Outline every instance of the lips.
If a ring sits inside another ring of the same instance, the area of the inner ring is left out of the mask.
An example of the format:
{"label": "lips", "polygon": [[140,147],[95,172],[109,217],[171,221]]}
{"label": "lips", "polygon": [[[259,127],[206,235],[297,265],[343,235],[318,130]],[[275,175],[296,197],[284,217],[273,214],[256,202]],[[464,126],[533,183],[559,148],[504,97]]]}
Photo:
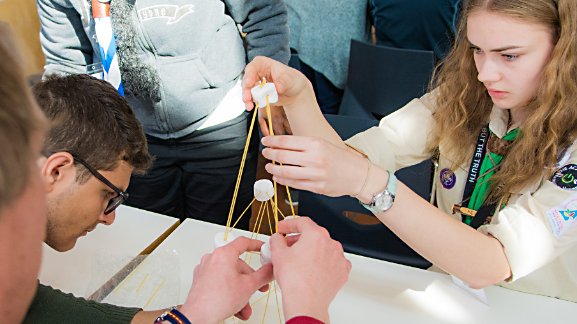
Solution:
{"label": "lips", "polygon": [[487,88],[489,94],[492,98],[496,99],[500,99],[504,97],[508,94],[508,92],[495,90],[496,89]]}
{"label": "lips", "polygon": [[85,236],[90,232],[92,232],[95,228],[96,226],[89,228],[83,231],[81,235],[81,236]]}

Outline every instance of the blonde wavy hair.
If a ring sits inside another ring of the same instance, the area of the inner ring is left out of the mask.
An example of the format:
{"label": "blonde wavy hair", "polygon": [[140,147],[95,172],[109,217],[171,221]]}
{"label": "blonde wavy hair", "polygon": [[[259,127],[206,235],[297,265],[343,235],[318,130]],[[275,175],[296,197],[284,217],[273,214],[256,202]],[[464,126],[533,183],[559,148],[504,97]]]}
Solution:
{"label": "blonde wavy hair", "polygon": [[440,135],[433,144],[432,149],[441,146],[448,149],[447,155],[457,159],[452,161],[455,168],[466,162],[470,157],[480,129],[488,123],[493,103],[484,85],[477,78],[477,72],[470,43],[467,39],[467,16],[483,10],[531,23],[542,24],[549,28],[553,36],[554,45],[549,62],[544,66],[542,82],[534,99],[526,105],[528,116],[520,126],[522,131],[514,143],[501,168],[491,179],[493,186],[498,185],[499,190],[492,190],[489,200],[494,201],[500,199],[513,190],[518,190],[537,182],[543,175],[548,176],[552,175],[560,157],[577,138],[577,0],[468,0],[464,9],[455,44],[450,54],[437,68],[430,87],[439,91],[436,101],[438,109],[434,115]]}
{"label": "blonde wavy hair", "polygon": [[47,125],[44,117],[40,115],[39,109],[34,109],[34,102],[24,75],[24,67],[16,51],[16,44],[7,24],[0,22],[0,161],[0,215],[19,197],[26,188],[30,177],[30,162],[34,157],[31,152],[32,134],[36,131],[45,129]]}

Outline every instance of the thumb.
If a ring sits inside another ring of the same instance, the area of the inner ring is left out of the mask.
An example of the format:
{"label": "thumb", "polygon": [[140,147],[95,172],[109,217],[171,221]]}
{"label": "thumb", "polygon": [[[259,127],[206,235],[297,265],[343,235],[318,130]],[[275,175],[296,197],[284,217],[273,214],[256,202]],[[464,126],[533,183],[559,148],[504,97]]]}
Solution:
{"label": "thumb", "polygon": [[274,80],[275,87],[278,93],[281,94],[286,94],[284,93],[291,89],[290,88],[288,85],[287,81],[291,81],[290,80],[285,80],[286,77],[288,79],[288,77],[286,73],[281,73],[276,80]]}
{"label": "thumb", "polygon": [[249,276],[250,276],[253,281],[254,287],[253,287],[255,291],[271,282],[273,279],[274,281],[273,267],[270,263],[263,266],[254,272],[248,275]]}
{"label": "thumb", "polygon": [[288,248],[286,239],[283,235],[276,233],[271,236],[271,237],[269,241],[271,249],[271,255],[273,255],[277,253],[281,253],[284,249]]}

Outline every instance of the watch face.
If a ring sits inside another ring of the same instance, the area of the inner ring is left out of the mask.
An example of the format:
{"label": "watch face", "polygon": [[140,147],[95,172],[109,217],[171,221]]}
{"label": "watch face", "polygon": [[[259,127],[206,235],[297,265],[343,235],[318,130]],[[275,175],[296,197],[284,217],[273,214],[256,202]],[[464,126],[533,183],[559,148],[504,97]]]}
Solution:
{"label": "watch face", "polygon": [[393,202],[393,197],[387,192],[383,192],[375,197],[374,202],[375,208],[384,211],[390,208]]}

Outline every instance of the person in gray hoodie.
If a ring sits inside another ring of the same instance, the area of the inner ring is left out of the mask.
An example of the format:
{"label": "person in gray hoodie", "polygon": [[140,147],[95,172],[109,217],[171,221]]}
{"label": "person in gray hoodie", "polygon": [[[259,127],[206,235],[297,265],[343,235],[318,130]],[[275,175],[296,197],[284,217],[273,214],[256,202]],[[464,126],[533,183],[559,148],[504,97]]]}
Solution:
{"label": "person in gray hoodie", "polygon": [[[287,9],[282,0],[92,0],[110,3],[111,26],[115,36],[118,60],[125,96],[141,123],[146,134],[150,152],[156,159],[151,170],[145,176],[133,176],[128,192],[132,206],[181,218],[193,218],[221,224],[226,224],[250,121],[241,99],[240,81],[245,64],[258,55],[267,56],[286,64],[290,57],[288,45]],[[40,40],[46,59],[45,74],[73,74],[88,73],[102,66],[90,0],[37,0],[38,10],[41,25]],[[255,180],[258,151],[258,137],[253,135],[236,204],[235,217],[252,201],[252,186]],[[275,133],[284,133],[282,109],[273,111],[273,119],[277,118]],[[250,217],[243,217],[237,227],[248,229]]]}

